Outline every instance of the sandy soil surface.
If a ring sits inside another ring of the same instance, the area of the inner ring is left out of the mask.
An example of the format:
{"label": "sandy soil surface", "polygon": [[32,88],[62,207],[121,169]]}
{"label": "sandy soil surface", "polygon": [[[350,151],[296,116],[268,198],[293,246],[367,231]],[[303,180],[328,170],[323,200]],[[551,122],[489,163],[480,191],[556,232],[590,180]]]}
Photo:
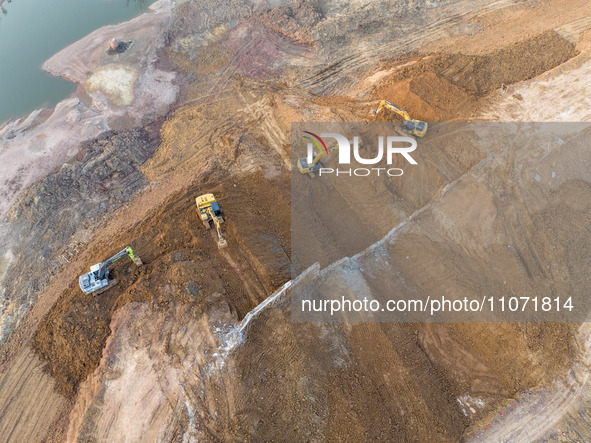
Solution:
{"label": "sandy soil surface", "polygon": [[[342,213],[357,231],[354,244],[345,249],[321,228],[310,238],[310,254],[292,252],[290,229],[308,221],[290,215],[291,121],[363,121],[379,99],[388,98],[431,122],[450,120],[562,120],[586,117],[589,5],[570,8],[565,1],[549,0],[530,5],[510,1],[430,2],[417,10],[413,1],[295,3],[207,2],[158,3],[155,12],[126,27],[99,31],[58,54],[47,66],[81,83],[91,83],[92,106],[112,131],[74,149],[69,164],[28,188],[11,207],[3,229],[20,233],[1,263],[4,297],[12,317],[0,353],[0,397],[19,406],[0,415],[1,439],[91,441],[157,440],[408,441],[589,440],[587,328],[575,325],[510,323],[484,324],[339,324],[291,323],[290,299],[315,278],[351,288],[365,286],[381,291],[379,273],[395,273],[407,291],[439,292],[441,278],[456,292],[493,292],[502,276],[516,292],[587,287],[589,190],[588,153],[584,150],[547,150],[525,142],[517,152],[481,149],[477,144],[436,142],[440,149],[422,149],[420,163],[428,165],[399,186],[371,183],[365,193],[383,207],[383,214],[366,221],[357,202],[347,199],[347,181],[330,205],[311,208],[308,215],[323,221]],[[83,296],[77,286],[77,276],[129,243],[147,264],[140,268],[122,261],[113,268],[120,283],[99,297]],[[194,196],[213,191],[225,212],[228,249],[219,252],[214,237],[196,219]],[[108,60],[100,39],[116,32],[131,36],[129,59]],[[290,279],[292,266],[307,268],[309,256],[321,262],[279,293],[271,295]],[[148,107],[154,97],[141,93],[157,82],[164,100]],[[56,407],[53,414],[45,413],[33,393]],[[329,268],[334,257],[357,255]],[[180,97],[165,119],[154,119]],[[384,112],[378,119],[396,122],[396,117]],[[374,251],[380,250],[383,260],[376,265]],[[76,60],[83,47],[90,55]],[[40,250],[45,260],[31,259]]]}
{"label": "sandy soil surface", "polygon": [[33,441],[41,441],[52,437],[52,431],[57,428],[56,424],[67,418],[67,413],[71,406],[64,397],[55,392],[51,378],[43,370],[44,363],[28,348],[24,348],[9,371],[3,377],[0,388],[2,395],[0,399],[2,406],[2,413],[0,434],[6,442]]}

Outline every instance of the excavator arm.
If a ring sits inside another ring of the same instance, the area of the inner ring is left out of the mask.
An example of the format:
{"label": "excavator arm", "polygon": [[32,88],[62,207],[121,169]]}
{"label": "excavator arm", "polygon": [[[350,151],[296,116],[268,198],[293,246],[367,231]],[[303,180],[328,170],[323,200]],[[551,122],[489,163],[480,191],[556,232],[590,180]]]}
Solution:
{"label": "excavator arm", "polygon": [[98,278],[101,279],[105,278],[109,266],[121,258],[129,254],[127,248],[132,249],[128,247],[126,248],[107,260],[101,263],[99,267],[98,274]]}
{"label": "excavator arm", "polygon": [[104,288],[111,286],[116,283],[109,282],[108,276],[109,274],[109,266],[121,258],[127,255],[133,260],[136,265],[140,266],[143,264],[140,258],[133,251],[131,247],[127,246],[127,247],[107,260],[92,266],[91,265],[90,272],[79,277],[79,285],[83,292],[88,294],[95,292],[97,294],[105,290]]}
{"label": "excavator arm", "polygon": [[98,278],[101,279],[105,278],[107,270],[108,270],[109,266],[121,258],[125,257],[127,255],[139,266],[143,264],[138,256],[135,255],[131,247],[127,246],[126,248],[104,262],[100,264],[98,272]]}
{"label": "excavator arm", "polygon": [[217,233],[218,237],[218,246],[220,249],[225,247],[227,243],[225,239],[224,239],[222,235],[221,226],[220,222],[218,218],[214,213],[211,207],[210,207],[208,208],[207,209],[208,213],[212,220],[216,228]]}
{"label": "excavator arm", "polygon": [[412,119],[408,112],[394,105],[386,100],[382,100],[379,104],[377,109],[373,111],[372,112],[373,115],[376,115],[384,108],[391,110],[395,112],[403,117],[405,121],[412,121]]}
{"label": "excavator arm", "polygon": [[403,125],[402,130],[417,136],[422,137],[426,134],[428,125],[427,123],[419,120],[412,119],[408,112],[394,105],[386,100],[382,100],[376,109],[372,111],[372,115],[376,115],[384,108],[391,110],[395,112],[401,116],[405,121]]}
{"label": "excavator arm", "polygon": [[[319,160],[322,156],[327,155],[327,152],[325,151],[320,151],[314,158],[312,164],[315,165]],[[328,153],[330,153],[338,149],[338,145],[336,145],[329,148],[328,149]]]}

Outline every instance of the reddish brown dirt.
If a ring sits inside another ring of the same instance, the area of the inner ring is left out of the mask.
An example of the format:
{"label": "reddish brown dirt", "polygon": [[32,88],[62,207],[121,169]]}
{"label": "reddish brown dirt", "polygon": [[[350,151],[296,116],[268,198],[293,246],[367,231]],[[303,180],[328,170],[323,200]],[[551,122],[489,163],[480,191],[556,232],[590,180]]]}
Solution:
{"label": "reddish brown dirt", "polygon": [[[41,322],[33,338],[33,349],[48,363],[47,370],[55,377],[58,390],[66,396],[74,396],[78,385],[98,366],[106,340],[110,333],[111,317],[116,310],[132,301],[148,301],[165,310],[172,299],[181,294],[182,301],[192,306],[197,315],[204,294],[221,293],[240,318],[265,298],[267,294],[289,278],[290,232],[289,192],[284,182],[270,181],[259,175],[228,181],[222,185],[202,185],[189,188],[153,212],[151,216],[108,245],[92,245],[97,261],[105,259],[124,247],[131,238],[130,244],[146,264],[138,269],[128,260],[121,260],[112,267],[113,275],[120,283],[98,296],[82,294],[76,282],[72,283]],[[194,197],[206,191],[214,193],[220,202],[227,221],[223,226],[228,245],[224,251],[238,267],[233,267],[218,250],[211,232],[204,229],[196,214]]]}
{"label": "reddish brown dirt", "polygon": [[[480,99],[505,86],[535,77],[565,62],[578,54],[575,45],[563,38],[554,31],[548,31],[527,40],[519,42],[483,55],[445,54],[433,54],[425,56],[410,54],[391,63],[387,63],[384,69],[402,66],[374,88],[373,96],[377,99],[386,99],[411,112],[412,117],[430,122],[465,118],[478,108]],[[382,115],[380,119],[391,120],[392,115]]]}

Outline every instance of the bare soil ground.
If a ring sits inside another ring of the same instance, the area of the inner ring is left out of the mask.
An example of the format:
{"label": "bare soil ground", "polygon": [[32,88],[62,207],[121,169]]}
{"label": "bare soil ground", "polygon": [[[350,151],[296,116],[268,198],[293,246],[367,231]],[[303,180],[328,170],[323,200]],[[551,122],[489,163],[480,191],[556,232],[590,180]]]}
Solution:
{"label": "bare soil ground", "polygon": [[[41,441],[51,436],[53,430],[60,427],[59,422],[66,419],[71,405],[67,400],[53,389],[53,382],[43,369],[45,365],[29,348],[24,349],[2,380],[2,396],[0,400],[2,404],[2,426],[0,433],[5,441]],[[27,388],[23,393],[22,388]]]}
{"label": "bare soil ground", "polygon": [[562,37],[555,30],[550,30],[526,40],[507,45],[490,52],[476,55],[454,54],[432,54],[408,55],[394,62],[395,69],[386,64],[383,69],[393,72],[375,86],[374,98],[379,99],[385,97],[405,109],[412,109],[413,118],[429,121],[439,121],[462,120],[472,117],[482,106],[481,99],[500,89],[505,90],[509,85],[536,77],[564,63],[578,54],[575,45]]}
{"label": "bare soil ground", "polygon": [[[538,115],[545,85],[563,85],[557,101],[579,102],[566,88],[572,75],[583,80],[588,70],[581,22],[590,12],[585,2],[574,13],[565,2],[550,0],[531,10],[509,1],[433,3],[418,12],[411,2],[381,2],[366,4],[303,2],[269,8],[237,0],[180,3],[155,67],[175,71],[182,99],[166,119],[127,139],[136,148],[113,150],[116,141],[105,138],[105,154],[94,144],[51,178],[61,189],[133,183],[119,207],[95,195],[107,207],[83,223],[85,232],[72,232],[68,248],[47,248],[46,263],[27,264],[31,257],[16,255],[6,273],[22,311],[20,323],[2,346],[0,398],[19,407],[0,414],[0,436],[6,441],[79,440],[197,440],[462,441],[472,436],[488,442],[516,434],[522,441],[548,438],[566,421],[583,442],[588,436],[585,420],[587,362],[581,332],[572,324],[292,324],[288,297],[282,297],[251,319],[248,313],[291,277],[291,227],[309,220],[290,215],[290,122],[365,120],[378,99],[387,98],[429,122],[480,117],[492,106],[500,119],[510,117],[516,101],[527,115]],[[358,202],[347,199],[347,181],[329,205],[312,208],[315,218],[326,223],[338,214],[358,229],[355,247],[346,250],[320,227],[309,240],[309,252],[298,257],[322,257],[321,244],[344,257],[363,251],[401,222],[408,221],[408,231],[390,243],[386,252],[409,285],[436,292],[444,275],[469,277],[446,279],[452,289],[474,290],[478,281],[495,282],[503,273],[518,290],[536,290],[522,282],[566,280],[578,288],[587,287],[584,278],[587,199],[589,191],[585,152],[575,154],[564,170],[564,182],[536,192],[530,181],[534,172],[546,176],[560,163],[556,152],[540,162],[543,152],[525,150],[518,159],[464,145],[425,142],[420,163],[429,165],[397,186],[369,183],[365,195],[383,207],[383,214],[366,222]],[[140,268],[122,260],[112,269],[120,283],[97,298],[80,293],[76,276],[129,244],[147,264]],[[54,189],[44,180],[15,206],[13,223],[24,222],[39,228],[23,230],[22,252],[39,231],[48,238],[60,231],[59,220],[46,227],[37,205],[51,196]],[[219,252],[213,235],[197,221],[194,197],[213,191],[225,212],[228,249]],[[569,402],[546,426],[527,424],[554,398]],[[512,32],[491,44],[481,36],[521,19],[528,16],[528,32]],[[59,193],[50,209],[65,221],[81,209]],[[101,176],[74,175],[100,156],[109,166]],[[505,422],[496,417],[500,407],[523,399],[523,409]],[[50,281],[32,282],[26,275],[42,272],[44,265],[52,270]],[[489,157],[499,162],[477,175],[474,167]],[[506,252],[509,239],[522,254],[520,261]],[[466,215],[459,211],[469,200],[478,202]],[[544,401],[535,400],[540,387],[551,393]],[[517,161],[533,159],[538,162],[517,170]],[[551,261],[569,264],[550,271],[545,265]],[[551,10],[569,9],[562,22]],[[494,257],[505,267],[488,272]],[[453,42],[457,51],[446,51],[442,42]],[[396,121],[398,117],[384,113],[379,119]],[[412,269],[429,270],[426,278]],[[49,414],[40,403],[54,405]]]}
{"label": "bare soil ground", "polygon": [[[111,318],[115,311],[130,302],[148,302],[164,310],[173,300],[180,299],[198,315],[205,294],[220,292],[239,319],[265,299],[267,294],[290,278],[289,255],[289,189],[283,184],[267,180],[260,175],[225,181],[216,180],[216,184],[204,183],[186,190],[155,210],[133,229],[125,232],[105,246],[89,244],[98,256],[110,256],[126,246],[125,239],[134,239],[129,243],[146,264],[138,269],[132,262],[120,261],[113,268],[113,278],[119,281],[112,289],[99,296],[81,294],[77,282],[73,282],[39,324],[32,342],[33,349],[49,363],[48,372],[55,377],[57,390],[64,395],[71,397],[76,393],[78,384],[98,367],[106,340],[110,333]],[[210,232],[204,229],[197,215],[194,197],[206,192],[212,192],[224,203],[223,208],[227,221],[223,226],[229,246],[221,255]],[[268,221],[262,225],[261,219]]]}

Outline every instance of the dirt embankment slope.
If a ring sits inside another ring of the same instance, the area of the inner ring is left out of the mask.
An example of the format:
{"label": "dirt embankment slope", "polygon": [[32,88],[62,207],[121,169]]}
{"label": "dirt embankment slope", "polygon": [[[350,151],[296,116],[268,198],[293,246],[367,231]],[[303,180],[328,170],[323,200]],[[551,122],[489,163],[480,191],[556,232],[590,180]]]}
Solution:
{"label": "dirt embankment slope", "polygon": [[[81,145],[77,156],[43,181],[29,188],[12,207],[7,217],[14,235],[10,245],[11,254],[18,256],[18,261],[27,265],[11,267],[3,286],[4,296],[2,302],[4,315],[11,314],[18,320],[31,305],[35,295],[46,287],[52,276],[60,272],[85,246],[92,237],[92,233],[108,215],[113,213],[114,209],[128,202],[147,186],[148,182],[140,171],[140,167],[156,149],[159,140],[150,131],[144,128],[116,133],[106,133],[101,137]],[[1,338],[6,341],[8,333]]]}
{"label": "dirt embankment slope", "polygon": [[377,84],[373,94],[376,99],[386,98],[405,109],[412,110],[413,118],[429,121],[463,120],[474,116],[481,108],[483,98],[498,90],[506,90],[509,85],[536,77],[564,63],[578,54],[575,44],[565,39],[552,29],[525,40],[476,55],[454,54],[421,54],[407,55],[394,63],[394,68],[387,63],[382,69],[392,72],[385,79]]}

